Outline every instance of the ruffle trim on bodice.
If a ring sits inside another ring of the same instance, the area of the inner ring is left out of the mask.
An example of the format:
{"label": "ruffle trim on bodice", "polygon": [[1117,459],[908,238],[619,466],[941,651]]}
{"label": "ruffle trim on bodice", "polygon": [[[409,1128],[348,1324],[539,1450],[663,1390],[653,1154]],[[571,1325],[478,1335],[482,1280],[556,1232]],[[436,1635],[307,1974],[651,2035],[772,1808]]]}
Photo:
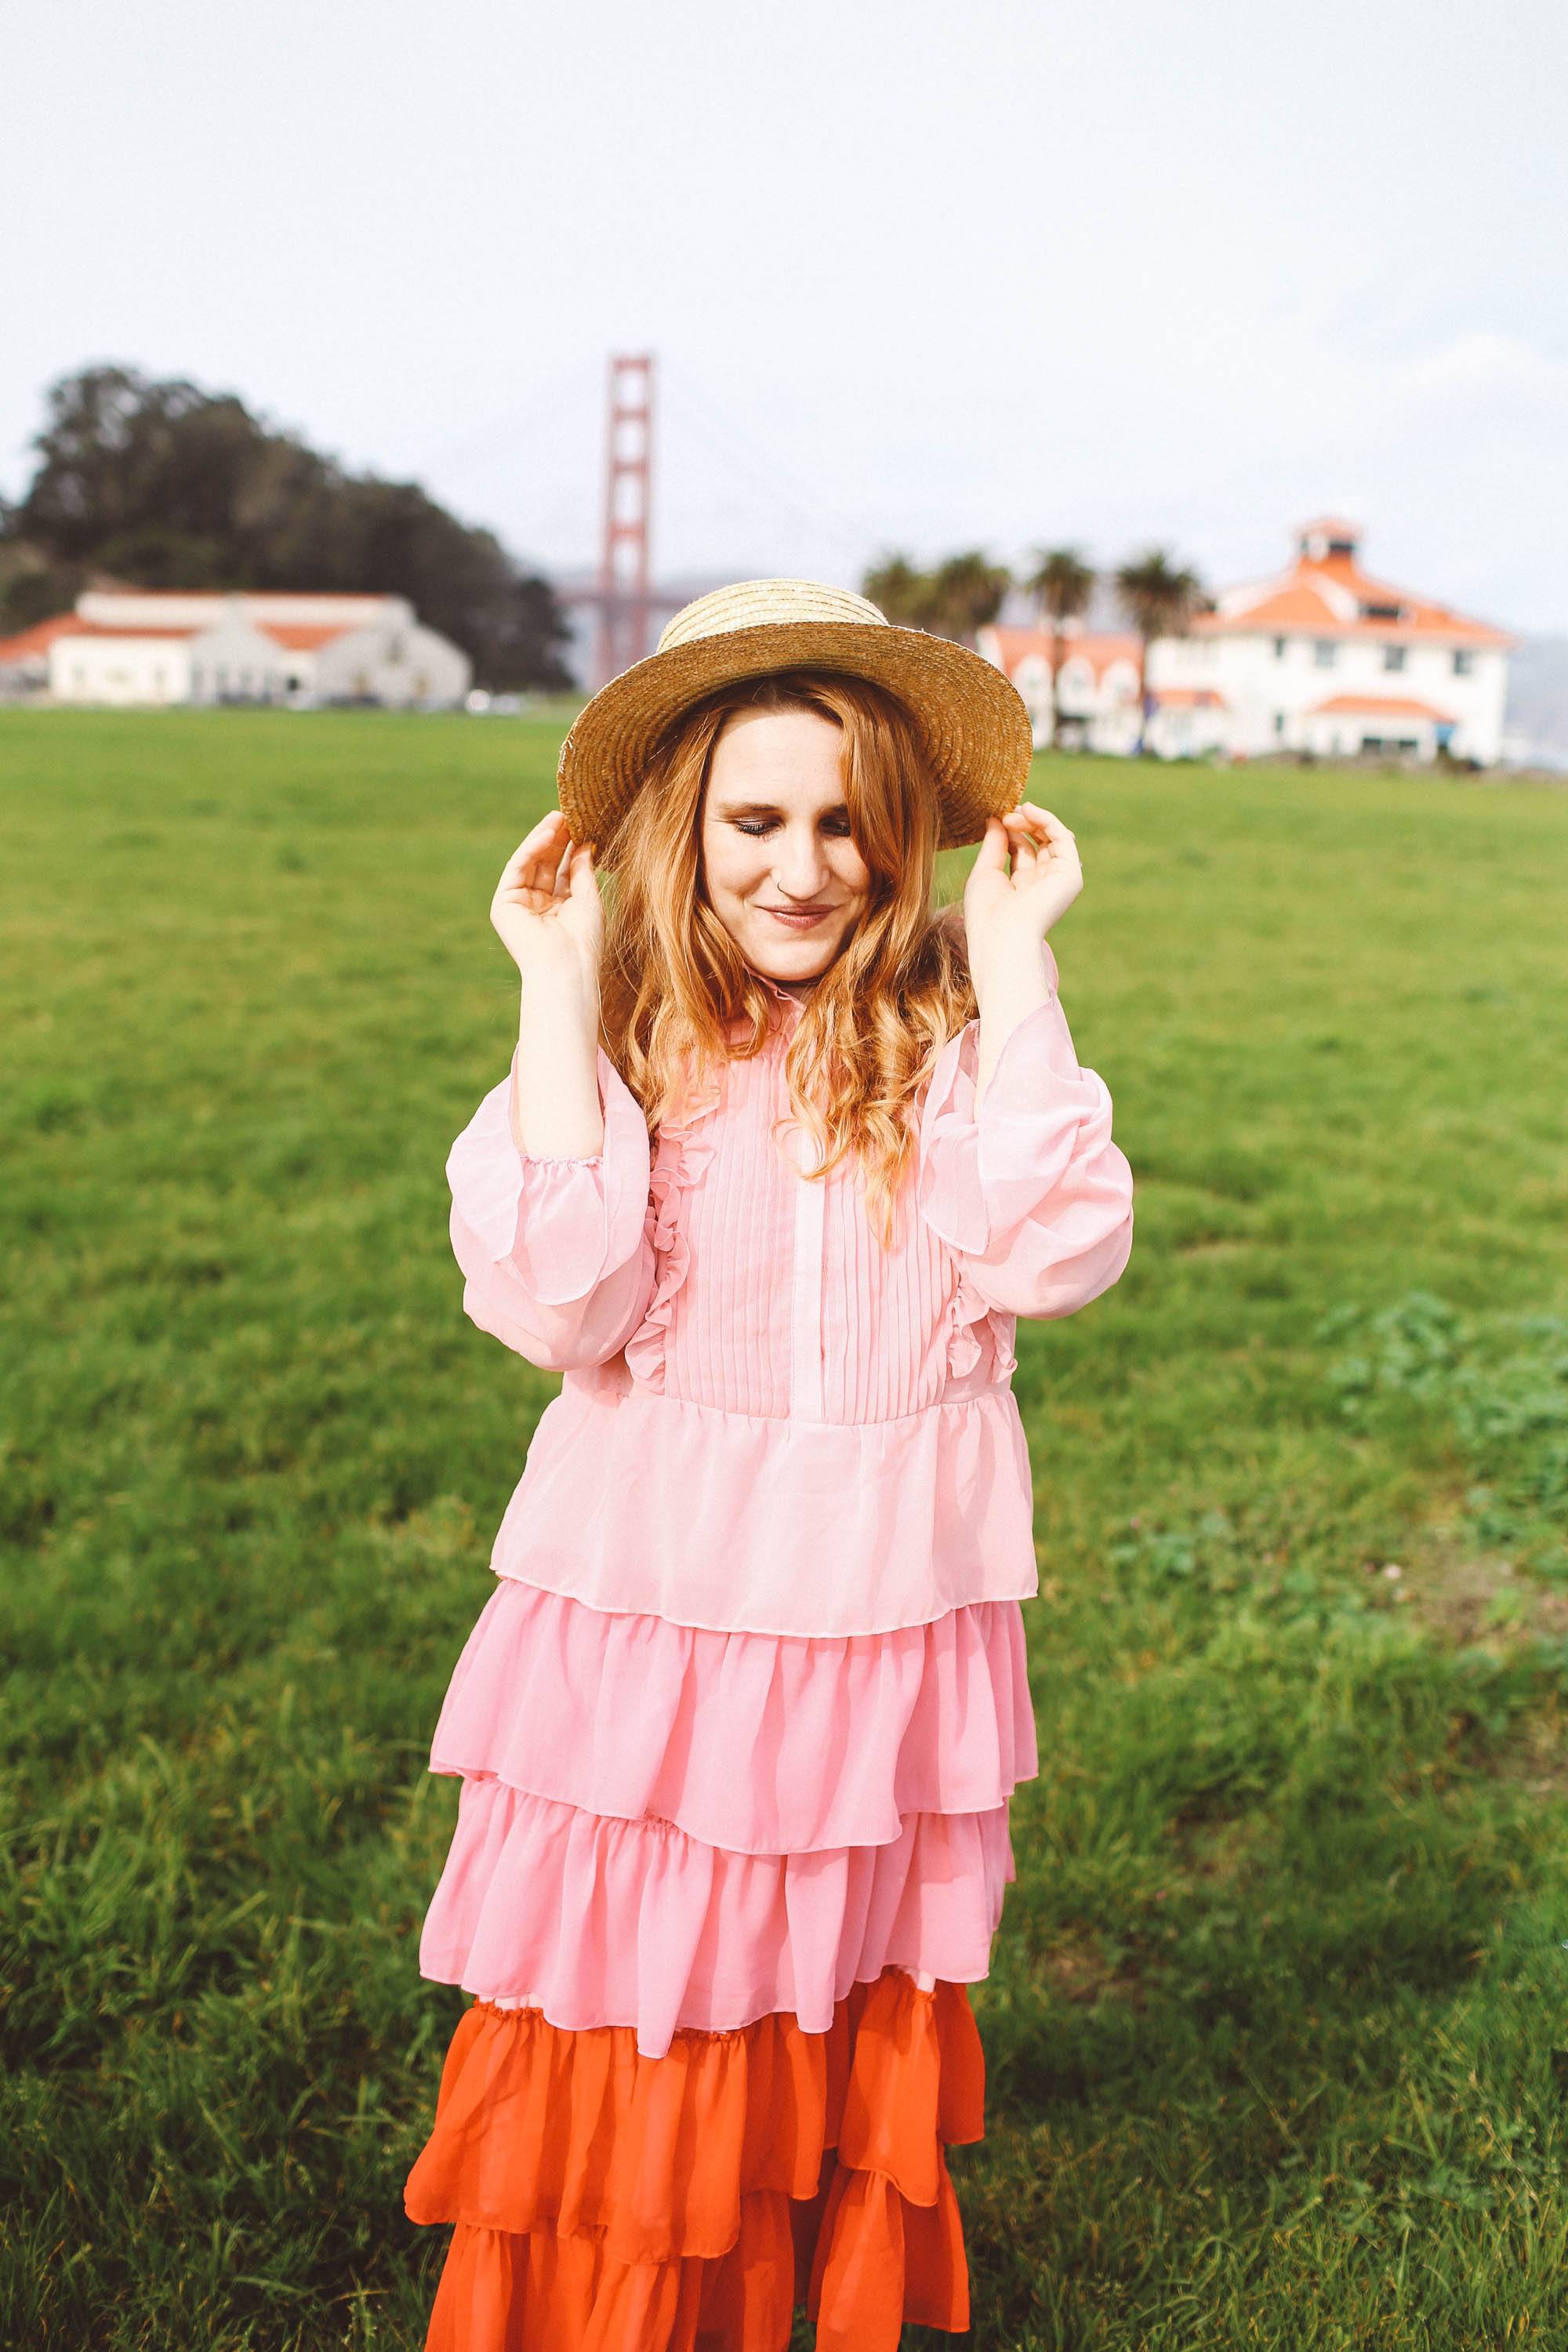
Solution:
{"label": "ruffle trim on bodice", "polygon": [[984,2059],[965,1991],[949,1981],[924,1991],[896,1969],[850,1988],[820,2035],[773,2014],[733,2034],[679,2034],[655,2063],[623,2027],[564,2034],[536,2008],[505,2011],[482,2001],[465,2011],[447,2053],[433,2130],[405,2184],[405,2209],[416,2223],[456,2222],[426,2352],[787,2352],[795,2305],[805,2303],[821,2352],[896,2352],[905,2321],[961,2332],[970,2324],[967,2266],[945,2148],[984,2136]]}
{"label": "ruffle trim on bodice", "polygon": [[989,1306],[961,1270],[951,1299],[946,1367],[950,1378],[962,1381],[975,1372],[985,1353],[979,1335],[983,1328],[988,1334],[992,1356],[990,1377],[997,1383],[1008,1380],[1016,1369],[1015,1344],[1016,1318]]}
{"label": "ruffle trim on bodice", "polygon": [[680,1218],[680,1196],[693,1185],[713,1159],[714,1143],[695,1131],[720,1108],[723,1094],[722,1075],[718,1073],[700,1084],[690,1082],[679,1117],[661,1120],[649,1171],[646,1229],[654,1252],[655,1285],[647,1312],[624,1350],[629,1371],[656,1393],[663,1390],[666,1339],[677,1297],[686,1280],[689,1265],[689,1244]]}
{"label": "ruffle trim on bodice", "polygon": [[661,2055],[676,2030],[733,2031],[777,2011],[793,2012],[805,2032],[824,2032],[852,1985],[892,1965],[963,1983],[984,1979],[1014,1864],[1006,1803],[983,1812],[910,1814],[895,1842],[773,1856],[733,1853],[699,1842],[663,1820],[611,1820],[479,1777],[462,1780],[458,1821],[442,1875],[426,1916],[418,1963],[425,1977],[460,1984],[482,1998],[531,2004],[565,2029],[635,2024],[640,2051]]}
{"label": "ruffle trim on bodice", "polygon": [[1039,1769],[1022,1614],[1014,1600],[961,1607],[928,1623],[879,1634],[806,1639],[680,1626],[652,1614],[605,1612],[551,1591],[503,1578],[489,1599],[457,1664],[432,1743],[433,1771],[491,1776],[531,1794],[621,1819],[660,1818],[712,1846],[770,1855],[897,1841],[910,1813],[988,1811]]}

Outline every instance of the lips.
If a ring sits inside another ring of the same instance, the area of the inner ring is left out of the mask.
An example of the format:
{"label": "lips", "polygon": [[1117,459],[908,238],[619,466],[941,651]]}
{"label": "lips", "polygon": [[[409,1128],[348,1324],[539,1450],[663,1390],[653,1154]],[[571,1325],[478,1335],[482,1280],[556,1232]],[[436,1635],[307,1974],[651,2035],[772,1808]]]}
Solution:
{"label": "lips", "polygon": [[831,908],[784,908],[764,905],[758,910],[773,917],[789,928],[804,929],[815,927],[834,911]]}

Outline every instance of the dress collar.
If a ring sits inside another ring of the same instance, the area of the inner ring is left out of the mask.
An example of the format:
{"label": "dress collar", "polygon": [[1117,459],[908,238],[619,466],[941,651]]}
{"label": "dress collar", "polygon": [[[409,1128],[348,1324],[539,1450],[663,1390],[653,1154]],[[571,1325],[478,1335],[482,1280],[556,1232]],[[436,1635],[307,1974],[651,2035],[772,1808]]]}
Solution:
{"label": "dress collar", "polygon": [[751,976],[762,985],[777,1009],[777,1027],[780,1032],[790,1032],[805,1012],[805,1000],[795,995],[768,976],[752,969]]}
{"label": "dress collar", "polygon": [[784,1013],[786,1017],[792,1014],[798,1017],[805,1010],[805,1000],[795,994],[765,974],[753,970],[752,976],[757,979]]}

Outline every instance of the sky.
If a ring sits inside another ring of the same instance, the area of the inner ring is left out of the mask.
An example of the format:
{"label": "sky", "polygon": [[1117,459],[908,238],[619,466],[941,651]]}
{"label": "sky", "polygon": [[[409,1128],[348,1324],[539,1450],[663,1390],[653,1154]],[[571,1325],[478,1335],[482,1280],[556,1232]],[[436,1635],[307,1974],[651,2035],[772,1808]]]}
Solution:
{"label": "sky", "polygon": [[866,564],[896,549],[922,562],[971,545],[1017,566],[1039,545],[1075,542],[1105,566],[1159,543],[1217,587],[1277,570],[1297,523],[1328,509],[1361,521],[1372,570],[1525,633],[1568,632],[1568,14],[1556,0],[1319,0],[1310,10],[1253,0],[574,0],[545,9],[531,0],[55,0],[10,44],[0,192],[9,226],[0,328],[0,491],[23,488],[47,383],[87,362],[116,360],[228,391],[354,467],[414,478],[536,564],[591,567],[602,530],[605,373],[611,351],[653,351],[658,371],[653,559],[659,576],[801,574],[858,585]]}

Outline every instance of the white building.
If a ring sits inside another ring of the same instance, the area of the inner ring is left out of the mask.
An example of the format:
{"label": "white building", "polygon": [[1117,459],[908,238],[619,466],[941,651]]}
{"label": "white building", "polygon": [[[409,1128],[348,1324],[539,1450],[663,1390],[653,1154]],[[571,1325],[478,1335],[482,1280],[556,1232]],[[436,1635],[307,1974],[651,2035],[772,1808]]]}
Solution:
{"label": "white building", "polygon": [[407,600],[395,596],[105,591],[80,595],[74,610],[0,643],[0,677],[68,703],[136,705],[368,701],[402,709],[460,705],[471,681],[471,663],[459,647],[419,622]]}
{"label": "white building", "polygon": [[[1162,755],[1263,757],[1275,751],[1339,757],[1390,753],[1429,761],[1444,746],[1454,757],[1493,765],[1501,754],[1510,635],[1417,594],[1374,579],[1361,570],[1357,528],[1333,518],[1304,526],[1291,566],[1270,579],[1224,591],[1183,637],[1156,639],[1148,653],[1149,748]],[[1108,752],[1131,751],[1138,737],[1138,640],[1071,632],[1068,635],[1059,688],[1060,740]],[[1049,631],[992,628],[980,632],[979,649],[1008,673],[1035,714],[1038,740],[1048,736],[1053,698]]]}

